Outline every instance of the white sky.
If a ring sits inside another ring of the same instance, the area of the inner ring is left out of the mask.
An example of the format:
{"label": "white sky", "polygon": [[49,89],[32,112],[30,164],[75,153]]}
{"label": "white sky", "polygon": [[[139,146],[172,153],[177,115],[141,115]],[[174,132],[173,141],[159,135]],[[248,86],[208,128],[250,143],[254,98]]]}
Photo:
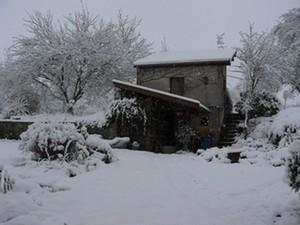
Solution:
{"label": "white sky", "polygon": [[[281,14],[294,7],[300,7],[300,0],[146,0],[84,0],[84,2],[95,15],[99,15],[107,21],[107,20],[116,18],[116,14],[119,9],[130,16],[136,16],[143,21],[139,29],[140,29],[142,36],[154,43],[154,51],[159,51],[161,48],[161,42],[165,37],[171,50],[195,50],[216,48],[216,34],[226,33],[224,40],[229,47],[234,47],[239,45],[239,31],[247,31],[249,21],[254,22],[257,29],[262,30],[271,29],[278,19]],[[34,9],[44,12],[48,10],[53,12],[56,19],[76,10],[80,9],[80,0],[0,0],[0,59],[2,59],[6,48],[12,44],[13,38],[21,34],[26,34],[23,24],[23,20],[26,16],[26,11],[32,13]]]}

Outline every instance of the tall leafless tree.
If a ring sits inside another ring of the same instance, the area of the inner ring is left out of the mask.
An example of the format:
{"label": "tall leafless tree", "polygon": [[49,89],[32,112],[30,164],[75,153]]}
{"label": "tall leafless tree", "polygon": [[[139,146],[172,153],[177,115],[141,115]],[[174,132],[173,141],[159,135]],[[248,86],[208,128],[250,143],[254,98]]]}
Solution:
{"label": "tall leafless tree", "polygon": [[137,29],[141,21],[135,18],[131,19],[119,12],[117,23],[109,22],[107,23],[97,17],[92,15],[84,6],[80,12],[76,12],[64,18],[63,22],[53,23],[53,16],[50,12],[44,15],[36,10],[32,15],[28,14],[28,18],[25,22],[28,31],[30,35],[17,37],[9,52],[10,62],[14,67],[18,76],[28,79],[55,98],[60,100],[66,105],[69,112],[73,113],[73,107],[80,99],[104,95],[112,86],[111,79],[131,80],[135,75],[132,64],[136,60],[149,54],[151,46],[140,34]]}

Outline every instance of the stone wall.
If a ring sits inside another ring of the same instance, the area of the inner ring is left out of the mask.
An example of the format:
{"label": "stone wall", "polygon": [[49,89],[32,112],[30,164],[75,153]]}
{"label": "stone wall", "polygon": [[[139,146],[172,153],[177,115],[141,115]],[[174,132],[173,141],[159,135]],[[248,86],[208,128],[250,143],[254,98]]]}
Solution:
{"label": "stone wall", "polygon": [[[226,65],[187,65],[183,66],[171,66],[149,67],[138,67],[138,77],[137,81],[139,85],[145,86],[167,92],[170,92],[170,78],[175,77],[184,77],[184,96],[198,100],[203,104],[209,108],[210,112],[208,126],[201,125],[201,115],[193,116],[192,121],[193,127],[201,138],[211,136],[213,141],[213,145],[217,145],[219,139],[221,124],[224,114],[225,109],[226,87]],[[205,85],[205,78],[208,81]]]}
{"label": "stone wall", "polygon": [[[29,125],[33,124],[33,122],[13,121],[0,121],[0,139],[5,139],[16,140],[20,139],[20,135],[27,130]],[[117,136],[116,128],[114,124],[110,125],[112,126],[106,127],[101,127],[85,125],[89,134],[99,134],[103,136],[103,138],[110,139],[111,139]],[[83,126],[79,124],[78,124],[74,124],[78,127]]]}
{"label": "stone wall", "polygon": [[[199,100],[202,103],[208,107],[213,106],[224,107],[226,84],[226,65],[197,65],[199,66],[165,67],[142,67],[138,69],[138,84],[144,86],[157,89],[163,91],[170,92],[170,77],[184,77],[184,81],[185,85],[184,90],[185,93],[184,96]],[[208,84],[204,84],[205,76],[208,80]]]}
{"label": "stone wall", "polygon": [[16,140],[20,139],[20,135],[28,129],[28,126],[32,124],[34,122],[30,122],[12,121],[0,121],[0,139],[9,139]]}
{"label": "stone wall", "polygon": [[191,126],[196,132],[199,137],[203,138],[208,136],[212,138],[213,145],[215,146],[218,144],[220,136],[220,129],[221,131],[220,123],[223,119],[224,113],[225,112],[218,107],[209,107],[211,113],[208,117],[208,125],[206,126],[201,125],[201,115],[196,115],[192,116],[191,121]]}

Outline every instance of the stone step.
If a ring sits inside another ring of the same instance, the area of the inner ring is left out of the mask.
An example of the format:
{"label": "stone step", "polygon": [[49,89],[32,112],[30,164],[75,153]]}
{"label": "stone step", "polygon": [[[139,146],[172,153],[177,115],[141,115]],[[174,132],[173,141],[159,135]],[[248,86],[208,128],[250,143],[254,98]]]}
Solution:
{"label": "stone step", "polygon": [[239,135],[239,130],[238,123],[239,125],[242,121],[243,123],[244,118],[242,115],[235,113],[227,113],[229,114],[225,114],[223,124],[221,128],[220,139],[218,145],[219,147],[223,147],[232,145],[232,144],[236,143],[236,137],[238,133]]}
{"label": "stone step", "polygon": [[233,131],[231,130],[235,131],[239,131],[241,127],[236,125],[237,126],[222,126],[221,129],[222,133],[224,130],[224,132],[229,131]]}
{"label": "stone step", "polygon": [[224,123],[229,122],[239,123],[243,121],[244,121],[244,119],[234,118],[226,118],[226,117],[223,119]]}
{"label": "stone step", "polygon": [[243,120],[244,118],[244,116],[240,114],[236,113],[229,113],[231,114],[226,114],[225,113],[224,118],[232,118],[239,119]]}
{"label": "stone step", "polygon": [[244,120],[235,120],[232,119],[228,120],[224,120],[223,123],[226,124],[238,124],[244,122]]}
{"label": "stone step", "polygon": [[222,129],[221,130],[221,134],[222,134],[225,133],[223,134],[230,133],[234,133],[234,134],[238,133],[238,128],[224,128]]}
{"label": "stone step", "polygon": [[221,135],[220,138],[220,140],[225,139],[235,139],[236,135]]}
{"label": "stone step", "polygon": [[222,138],[234,138],[238,135],[236,134],[221,134],[220,136],[220,140]]}
{"label": "stone step", "polygon": [[225,137],[236,137],[237,133],[233,132],[231,133],[221,133],[220,138]]}

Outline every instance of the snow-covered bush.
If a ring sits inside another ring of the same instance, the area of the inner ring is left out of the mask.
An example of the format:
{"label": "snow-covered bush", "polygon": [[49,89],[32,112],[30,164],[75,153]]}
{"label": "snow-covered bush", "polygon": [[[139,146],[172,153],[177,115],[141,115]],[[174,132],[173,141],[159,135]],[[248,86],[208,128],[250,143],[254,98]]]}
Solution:
{"label": "snow-covered bush", "polygon": [[83,136],[78,132],[73,124],[61,123],[34,123],[28,127],[27,131],[21,134],[21,142],[19,147],[21,151],[29,152],[33,153],[33,159],[37,160],[41,160],[46,159],[51,160],[60,159],[66,161],[79,160],[83,160],[90,155],[85,145],[85,140]]}
{"label": "snow-covered bush", "polygon": [[269,117],[278,113],[280,106],[280,104],[278,100],[272,95],[268,93],[263,92],[259,93],[254,93],[250,99],[246,93],[241,93],[241,99],[235,106],[235,110],[239,113],[245,115],[247,109],[248,117],[249,119],[253,118],[262,117]]}
{"label": "snow-covered bush", "polygon": [[272,122],[272,117],[260,117],[256,118],[253,118],[248,120],[246,130],[245,127],[245,122],[238,124],[238,127],[240,135],[239,137],[242,138],[246,139],[249,137],[251,137],[255,139],[264,138],[268,138],[268,134],[270,125]]}
{"label": "snow-covered bush", "polygon": [[12,100],[8,100],[4,102],[4,104],[1,114],[4,119],[9,119],[14,116],[24,115],[29,113],[28,105],[29,106],[28,102],[25,98],[21,98],[23,97]]}
{"label": "snow-covered bush", "polygon": [[273,144],[281,146],[286,146],[290,144],[294,141],[300,139],[300,107],[293,107],[280,111],[275,117],[274,115],[273,121],[269,127],[268,136],[269,139]]}
{"label": "snow-covered bush", "polygon": [[294,141],[300,139],[300,107],[292,107],[283,110],[274,116],[270,117],[262,117],[249,120],[248,127],[249,133],[249,137],[256,139],[267,139],[272,144],[276,146],[283,147],[290,145]]}
{"label": "snow-covered bush", "polygon": [[100,160],[106,163],[110,163],[113,157],[111,151],[111,147],[108,140],[104,140],[98,135],[89,135],[85,126],[81,127],[78,131],[74,124],[68,123],[54,123],[35,123],[29,126],[27,131],[21,134],[21,142],[19,146],[20,150],[27,152],[31,152],[33,160],[61,160],[67,162],[76,161],[82,164],[87,163],[88,165],[91,161]]}
{"label": "snow-covered bush", "polygon": [[110,119],[117,121],[120,121],[122,125],[131,125],[140,122],[145,125],[147,118],[145,111],[140,105],[135,98],[125,98],[121,99],[118,99],[113,101],[110,107],[109,114],[108,112],[107,118]]}
{"label": "snow-covered bush", "polygon": [[86,140],[86,146],[90,153],[94,153],[96,152],[101,156],[101,160],[105,162],[105,163],[109,163],[112,161],[111,146],[108,141],[104,140],[98,135],[89,135]]}
{"label": "snow-covered bush", "polygon": [[275,166],[282,166],[286,164],[287,148],[277,148],[273,145],[269,143],[267,139],[259,139],[255,140],[250,137],[245,140],[241,139],[235,144],[229,147],[219,148],[212,148],[205,150],[198,150],[197,153],[199,156],[209,162],[230,163],[228,155],[230,153],[240,153],[239,163],[253,164],[257,164],[262,165],[269,164]]}
{"label": "snow-covered bush", "polygon": [[291,153],[290,157],[288,157],[287,161],[288,163],[287,164],[286,175],[288,179],[288,183],[291,188],[297,192],[300,188],[300,140],[296,140],[289,148],[289,152]]}
{"label": "snow-covered bush", "polygon": [[271,117],[259,117],[261,118],[256,118],[249,121],[249,128],[251,123],[251,128],[249,129],[250,133],[249,136],[254,139],[268,139],[268,138],[270,127],[273,121],[273,118]]}
{"label": "snow-covered bush", "polygon": [[276,166],[280,166],[285,165],[286,161],[287,149],[285,148],[277,148],[272,144],[270,143],[268,139],[261,138],[255,139],[254,139],[250,137],[245,140],[240,140],[231,148],[236,149],[241,151],[241,162],[246,161],[252,164],[263,164],[266,162],[271,165]]}
{"label": "snow-covered bush", "polygon": [[199,151],[201,157],[208,161],[226,162],[227,155],[226,152],[238,151],[241,152],[240,157],[240,163],[263,164],[266,162],[274,166],[281,166],[287,164],[287,158],[289,154],[289,148],[295,148],[296,146],[300,146],[300,107],[291,107],[281,111],[276,115],[272,117],[257,118],[249,120],[249,134],[246,139],[238,138],[237,143],[229,147],[220,149],[213,148],[205,151]]}

